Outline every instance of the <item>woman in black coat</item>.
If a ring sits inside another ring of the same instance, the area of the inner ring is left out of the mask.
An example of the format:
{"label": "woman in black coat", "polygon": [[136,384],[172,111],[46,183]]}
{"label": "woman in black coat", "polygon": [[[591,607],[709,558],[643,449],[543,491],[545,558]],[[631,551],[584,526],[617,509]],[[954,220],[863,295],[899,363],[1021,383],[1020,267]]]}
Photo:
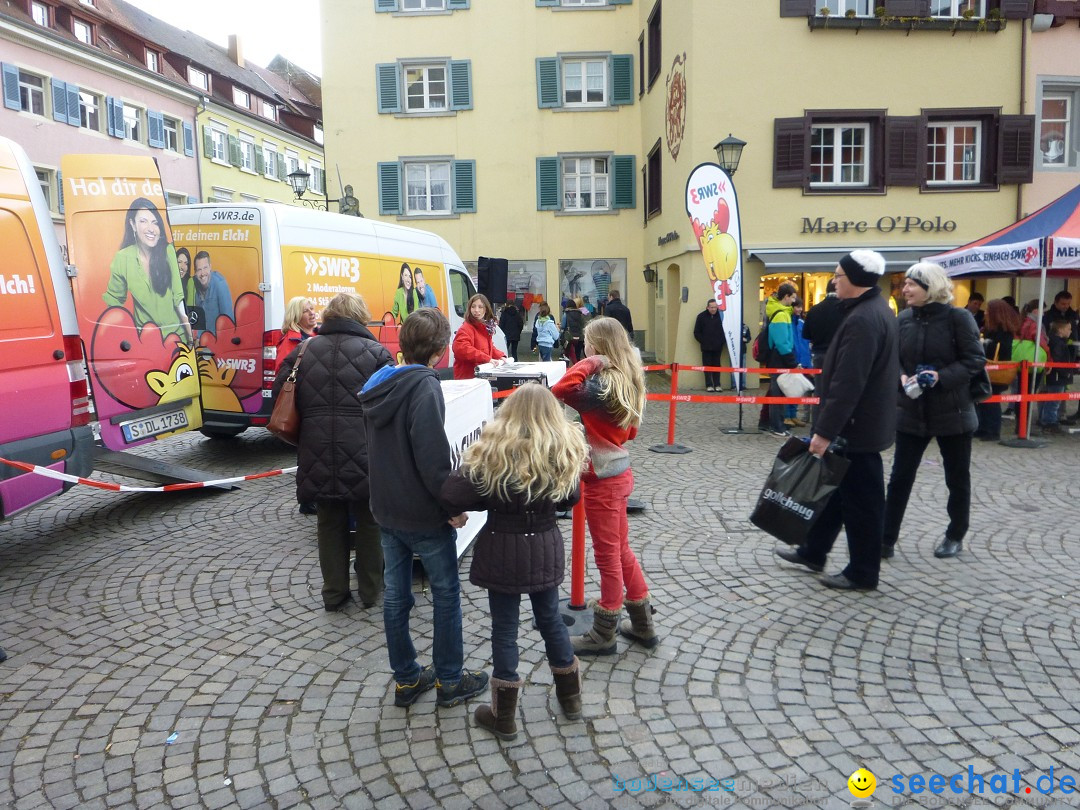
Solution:
{"label": "woman in black coat", "polygon": [[909,306],[899,315],[899,353],[901,370],[895,455],[886,497],[883,559],[892,556],[918,467],[931,438],[936,439],[942,456],[945,480],[949,492],[947,511],[950,519],[945,535],[934,550],[935,557],[953,557],[959,554],[970,520],[970,462],[972,435],[977,425],[976,409],[970,393],[970,382],[986,363],[974,318],[968,310],[952,307],[952,283],[938,265],[920,262],[908,269],[901,293]]}
{"label": "woman in black coat", "polygon": [[[988,361],[1005,362],[1012,361],[1012,342],[1018,337],[1021,326],[1020,316],[1016,309],[1003,299],[995,299],[988,303],[984,326],[985,342],[984,351]],[[978,425],[973,437],[987,441],[999,441],[1002,422],[1002,413],[1000,403],[977,403]],[[996,395],[1004,393],[1010,388],[1010,383],[996,383],[992,382],[992,393]]]}
{"label": "woman in black coat", "polygon": [[507,356],[517,359],[519,341],[524,325],[524,317],[515,302],[507,302],[503,307],[500,314],[499,325],[504,334],[507,344]]}
{"label": "woman in black coat", "polygon": [[[349,573],[350,551],[355,547],[358,593],[365,608],[374,605],[381,591],[383,561],[379,529],[369,510],[368,458],[362,409],[356,395],[374,371],[393,362],[392,357],[364,325],[372,319],[362,298],[354,293],[340,293],[332,299],[322,315],[323,323],[319,335],[306,341],[307,348],[299,363],[295,397],[301,423],[298,447],[297,498],[302,502],[316,502],[319,558],[323,577],[322,597],[326,611],[338,611],[350,600]],[[295,365],[299,347],[285,359],[272,389],[275,397]],[[350,539],[350,517],[355,521],[355,532]]]}

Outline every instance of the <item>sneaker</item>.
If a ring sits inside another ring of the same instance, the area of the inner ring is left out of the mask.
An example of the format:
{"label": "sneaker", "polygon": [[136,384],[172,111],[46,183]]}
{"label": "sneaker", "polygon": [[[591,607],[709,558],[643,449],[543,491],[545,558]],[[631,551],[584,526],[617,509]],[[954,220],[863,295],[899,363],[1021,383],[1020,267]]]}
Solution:
{"label": "sneaker", "polygon": [[711,386],[706,386],[706,391],[709,392],[714,392],[716,391],[715,387]]}
{"label": "sneaker", "polygon": [[407,707],[413,705],[422,694],[436,685],[436,675],[432,665],[427,665],[422,670],[416,681],[412,684],[407,685],[401,684],[396,684],[395,690],[394,705],[398,707]]}
{"label": "sneaker", "polygon": [[486,689],[489,678],[485,672],[481,671],[472,672],[463,670],[461,679],[455,684],[444,686],[441,682],[437,682],[437,704],[441,707],[451,707],[459,704],[481,693]]}
{"label": "sneaker", "polygon": [[795,419],[791,418],[785,418],[783,421],[784,425],[788,427],[796,427],[797,423]]}
{"label": "sneaker", "polygon": [[790,431],[784,430],[774,430],[769,427],[768,432],[772,435],[781,438],[788,438],[792,435]]}

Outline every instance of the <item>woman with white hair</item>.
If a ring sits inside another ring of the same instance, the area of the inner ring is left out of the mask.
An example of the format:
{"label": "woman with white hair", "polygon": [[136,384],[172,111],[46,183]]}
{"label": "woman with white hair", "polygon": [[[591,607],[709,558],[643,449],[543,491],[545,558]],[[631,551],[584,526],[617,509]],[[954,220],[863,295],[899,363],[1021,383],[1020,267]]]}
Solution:
{"label": "woman with white hair", "polygon": [[970,461],[972,437],[978,423],[975,405],[970,392],[970,382],[986,363],[975,320],[967,309],[952,307],[952,284],[939,265],[919,262],[907,270],[901,293],[908,307],[899,314],[899,356],[901,369],[894,462],[887,490],[882,559],[892,557],[920,461],[931,439],[936,439],[942,457],[945,482],[949,492],[947,507],[949,523],[944,536],[933,552],[939,558],[958,556],[969,525],[970,501]]}

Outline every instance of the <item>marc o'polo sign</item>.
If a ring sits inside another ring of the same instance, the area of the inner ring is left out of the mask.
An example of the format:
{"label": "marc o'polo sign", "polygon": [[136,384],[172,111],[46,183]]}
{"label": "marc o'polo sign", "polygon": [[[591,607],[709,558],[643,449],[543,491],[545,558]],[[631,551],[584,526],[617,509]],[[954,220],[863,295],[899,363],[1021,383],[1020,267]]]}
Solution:
{"label": "marc o'polo sign", "polygon": [[820,233],[829,234],[864,233],[875,231],[881,233],[911,233],[915,232],[930,233],[951,233],[957,229],[957,222],[937,216],[932,218],[923,218],[916,216],[882,216],[875,220],[828,220],[821,217],[813,218],[803,216],[801,233],[806,234]]}

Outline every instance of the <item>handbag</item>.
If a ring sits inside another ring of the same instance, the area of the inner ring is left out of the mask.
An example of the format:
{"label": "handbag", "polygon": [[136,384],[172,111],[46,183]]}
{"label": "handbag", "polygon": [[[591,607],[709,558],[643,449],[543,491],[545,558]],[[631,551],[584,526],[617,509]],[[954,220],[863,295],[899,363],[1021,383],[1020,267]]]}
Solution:
{"label": "handbag", "polygon": [[800,373],[790,371],[779,374],[777,378],[777,383],[785,397],[794,398],[798,398],[810,396],[814,390],[814,384],[808,377]]}
{"label": "handbag", "polygon": [[[1017,377],[1019,370],[1019,366],[1014,365],[1004,368],[992,370],[987,372],[992,385],[1006,386],[1010,386]],[[995,347],[995,351],[994,356],[991,362],[995,363],[999,362],[1000,342]]]}
{"label": "handbag", "polygon": [[850,466],[849,460],[831,450],[818,457],[811,454],[807,442],[792,436],[780,449],[749,519],[754,525],[785,543],[798,546],[804,542],[810,529],[819,517]]}
{"label": "handbag", "polygon": [[991,383],[991,379],[987,370],[983,366],[971,379],[969,383],[969,389],[971,397],[974,403],[982,403],[993,395]]}
{"label": "handbag", "polygon": [[301,419],[295,400],[295,387],[298,370],[309,342],[314,338],[310,338],[302,342],[294,366],[282,386],[275,401],[267,427],[268,431],[280,439],[294,446],[298,443]]}

